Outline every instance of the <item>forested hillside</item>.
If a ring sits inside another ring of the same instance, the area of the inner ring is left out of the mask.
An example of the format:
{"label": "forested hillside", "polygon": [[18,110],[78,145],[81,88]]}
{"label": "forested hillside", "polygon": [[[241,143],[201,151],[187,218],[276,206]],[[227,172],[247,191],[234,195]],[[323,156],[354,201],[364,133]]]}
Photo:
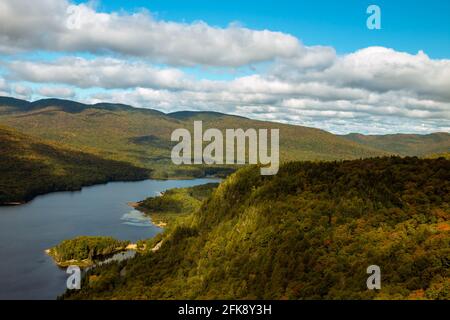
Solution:
{"label": "forested hillside", "polygon": [[176,142],[170,142],[171,133],[177,128],[186,128],[192,131],[194,120],[202,120],[204,129],[215,128],[222,130],[236,128],[249,129],[280,128],[280,161],[299,160],[322,160],[353,159],[385,155],[389,153],[359,144],[319,129],[253,120],[242,117],[210,112],[183,112],[167,114],[151,109],[141,109],[119,104],[103,104],[88,105],[66,100],[52,99],[40,100],[32,103],[21,100],[0,97],[0,123],[11,127],[30,135],[62,143],[110,159],[129,162],[137,166],[152,169],[152,177],[160,178],[200,177],[223,170],[219,167],[189,166],[174,166],[169,154]]}
{"label": "forested hillside", "polygon": [[367,136],[356,134],[340,136],[319,129],[278,123],[254,120],[242,117],[214,112],[200,112],[184,111],[165,114],[152,109],[135,108],[128,105],[108,103],[101,103],[90,105],[67,100],[55,99],[45,99],[32,102],[0,96],[0,125],[7,125],[32,136],[56,142],[109,159],[128,162],[136,166],[151,169],[153,178],[174,178],[201,177],[212,174],[226,175],[230,168],[222,166],[176,166],[171,162],[170,151],[176,143],[170,141],[171,133],[178,128],[186,128],[192,131],[194,120],[202,120],[204,129],[217,128],[223,131],[230,128],[280,129],[280,162],[302,160],[309,160],[313,161],[355,159],[396,154],[421,156],[450,152],[450,136],[447,132],[428,135],[401,135]]}
{"label": "forested hillside", "polygon": [[[276,176],[261,176],[258,167],[248,167],[240,170],[225,180],[202,205],[200,209],[158,238],[164,242],[157,252],[149,252],[124,262],[99,267],[89,272],[82,282],[82,290],[66,292],[64,299],[163,299],[167,298],[212,299],[450,299],[450,161],[445,159],[425,159],[393,157],[326,163],[294,162],[283,165]],[[374,264],[381,267],[382,290],[368,290],[366,286],[366,267]]]}
{"label": "forested hillside", "polygon": [[0,126],[0,204],[28,201],[37,195],[53,191],[78,190],[83,186],[111,181],[136,180],[148,178],[151,172],[147,169],[139,168],[128,163],[103,159],[98,156],[67,147],[57,143],[35,138],[5,127]]}
{"label": "forested hillside", "polygon": [[435,133],[422,135],[416,134],[399,134],[377,135],[364,135],[355,133],[343,136],[342,137],[354,142],[370,147],[382,150],[384,150],[393,154],[404,156],[427,156],[431,154],[438,154],[448,152],[450,152],[450,133],[446,132]]}
{"label": "forested hillside", "polygon": [[210,183],[191,187],[169,189],[159,196],[150,197],[136,204],[136,209],[137,209],[150,215],[153,223],[165,226],[175,219],[193,212],[199,208],[203,201],[207,199],[218,185],[218,183]]}

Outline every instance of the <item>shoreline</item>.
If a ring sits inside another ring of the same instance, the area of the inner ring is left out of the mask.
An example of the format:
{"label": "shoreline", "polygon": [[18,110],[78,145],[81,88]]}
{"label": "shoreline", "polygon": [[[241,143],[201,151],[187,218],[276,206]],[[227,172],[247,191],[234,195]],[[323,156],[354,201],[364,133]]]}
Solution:
{"label": "shoreline", "polygon": [[[89,268],[94,266],[98,264],[97,262],[90,259],[76,260],[75,259],[62,261],[57,261],[51,251],[52,248],[48,249],[44,249],[44,253],[52,258],[53,262],[60,268],[65,268],[74,265],[78,266],[81,268]],[[167,226],[167,223],[161,222],[156,223],[152,220],[151,216],[152,215],[138,209],[141,201],[135,202],[131,201],[126,203],[127,205],[141,212],[145,215],[149,217],[152,224],[160,228],[163,228]],[[141,251],[145,251],[145,245],[143,249],[139,249],[136,243],[129,243],[126,247],[118,248],[111,256],[121,252],[132,251],[138,252]],[[159,250],[164,241],[160,240],[150,251],[155,252]],[[107,260],[109,257],[101,257],[97,260]]]}
{"label": "shoreline", "polygon": [[1,203],[0,206],[16,206],[21,205],[27,203],[27,201],[18,201],[14,202],[9,202]]}
{"label": "shoreline", "polygon": [[[98,264],[98,262],[90,259],[77,260],[75,259],[61,261],[57,261],[51,252],[51,248],[49,249],[45,249],[44,252],[47,255],[52,258],[53,262],[60,268],[65,268],[70,266],[75,265],[81,268],[86,268],[94,266]],[[115,252],[107,256],[99,256],[96,260],[101,260],[100,263],[103,261],[108,259],[118,253],[124,252],[131,251],[139,252],[140,251],[135,243],[131,243],[124,247],[118,248]]]}
{"label": "shoreline", "polygon": [[152,224],[155,226],[163,229],[164,228],[167,226],[167,223],[163,222],[162,221],[158,222],[153,221],[151,214],[152,213],[148,213],[141,210],[139,210],[139,206],[142,201],[138,201],[140,202],[127,202],[127,205],[144,214],[144,215],[149,217]]}
{"label": "shoreline", "polygon": [[[164,181],[172,180],[176,181],[183,180],[209,179],[220,179],[220,177],[208,176],[203,177],[172,177],[168,178],[150,177],[128,180],[121,179],[119,180],[111,180],[100,182],[87,183],[78,188],[64,188],[47,191],[37,192],[31,195],[26,196],[25,198],[21,200],[4,202],[0,202],[0,207],[17,206],[25,204],[30,202],[37,197],[53,193],[62,192],[80,192],[83,188],[97,186],[101,185],[105,185],[109,183],[120,182],[137,182],[149,180]],[[133,201],[129,203],[134,203]]]}
{"label": "shoreline", "polygon": [[140,202],[127,202],[127,205],[139,211],[141,211],[137,209],[139,206]]}
{"label": "shoreline", "polygon": [[69,188],[56,188],[55,190],[39,191],[34,193],[30,195],[25,196],[24,199],[16,201],[1,202],[0,207],[5,206],[16,206],[25,204],[30,202],[37,197],[53,193],[64,192],[77,192],[81,191],[84,187],[90,187],[100,185],[105,185],[112,182],[136,182],[148,180],[152,180],[152,178],[138,178],[140,179],[126,180],[110,180],[99,182],[88,183],[84,184],[80,187]]}

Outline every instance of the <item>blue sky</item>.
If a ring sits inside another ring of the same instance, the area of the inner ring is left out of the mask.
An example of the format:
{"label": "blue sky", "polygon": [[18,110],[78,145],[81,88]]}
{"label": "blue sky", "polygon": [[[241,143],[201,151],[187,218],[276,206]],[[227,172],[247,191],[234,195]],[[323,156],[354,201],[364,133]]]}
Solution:
{"label": "blue sky", "polygon": [[[115,102],[167,112],[182,110],[212,110],[266,120],[316,127],[337,133],[357,132],[374,134],[402,132],[421,133],[450,130],[450,1],[434,0],[422,1],[388,0],[299,1],[175,0],[122,1],[36,0],[31,7],[28,0],[3,0],[0,15],[0,94],[30,100],[51,97],[72,99],[88,103]],[[366,8],[373,3],[381,8],[381,30],[368,30]]]}
{"label": "blue sky", "polygon": [[[374,0],[370,1],[360,0],[344,0],[340,1],[330,0],[313,1],[261,0],[232,0],[222,1],[200,0],[137,0],[131,1],[113,0],[107,1],[99,1],[98,8],[102,11],[108,12],[124,10],[131,12],[146,8],[158,17],[165,20],[187,22],[202,20],[209,24],[225,27],[231,22],[236,21],[249,28],[260,29],[267,29],[289,33],[298,37],[307,45],[330,45],[337,49],[337,53],[347,53],[369,46],[378,45],[395,48],[396,50],[416,53],[420,50],[426,51],[429,56],[435,58],[448,58],[450,54],[450,1],[440,0]],[[366,9],[371,4],[377,4],[382,9],[382,30],[374,31],[366,29]]]}

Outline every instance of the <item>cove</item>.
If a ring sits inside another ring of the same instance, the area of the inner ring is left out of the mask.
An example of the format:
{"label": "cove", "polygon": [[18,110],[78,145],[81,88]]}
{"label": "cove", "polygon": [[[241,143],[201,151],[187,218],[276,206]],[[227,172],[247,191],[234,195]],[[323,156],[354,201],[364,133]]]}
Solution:
{"label": "cove", "polygon": [[54,246],[63,240],[82,235],[88,235],[111,236],[118,239],[134,242],[138,240],[152,237],[163,230],[151,223],[149,219],[131,207],[126,203],[139,201],[151,196],[155,196],[168,189],[180,187],[186,187],[219,181],[215,179],[197,179],[193,180],[148,180],[133,182],[112,182],[105,184],[86,187],[79,191],[69,192],[57,192],[39,196],[24,205],[0,207],[0,299],[54,299],[65,291],[67,275],[64,269],[58,268],[50,257],[45,254],[44,250]]}

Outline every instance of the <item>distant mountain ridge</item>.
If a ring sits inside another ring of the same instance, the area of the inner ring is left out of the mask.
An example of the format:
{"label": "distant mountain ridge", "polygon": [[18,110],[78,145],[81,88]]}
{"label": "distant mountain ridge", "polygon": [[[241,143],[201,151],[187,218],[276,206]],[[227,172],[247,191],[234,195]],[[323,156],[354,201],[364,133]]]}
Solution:
{"label": "distant mountain ridge", "polygon": [[235,115],[230,115],[213,111],[180,111],[167,113],[147,108],[136,108],[127,104],[99,103],[91,105],[63,99],[43,99],[32,102],[8,97],[0,97],[0,123],[14,128],[29,135],[65,144],[109,159],[129,162],[136,166],[152,169],[155,178],[186,177],[201,177],[207,172],[203,166],[175,166],[171,163],[170,152],[174,143],[170,141],[171,134],[175,129],[182,128],[192,130],[194,120],[203,120],[203,129],[216,128],[223,131],[229,128],[280,129],[280,158],[281,162],[300,160],[324,161],[363,158],[392,155],[401,155],[422,156],[430,154],[447,154],[450,150],[450,135],[446,133],[438,134],[439,139],[435,139],[435,134],[429,135],[434,142],[431,148],[428,136],[410,135],[367,136],[354,134],[342,136],[333,134],[320,129],[251,119]]}
{"label": "distant mountain ridge", "polygon": [[435,133],[421,135],[417,134],[398,134],[376,135],[365,135],[354,133],[342,136],[343,137],[349,140],[357,143],[403,156],[424,156],[448,152],[450,151],[450,134],[445,132],[437,132]]}
{"label": "distant mountain ridge", "polygon": [[[48,107],[58,107],[62,110],[68,112],[81,112],[86,109],[93,108],[111,110],[123,110],[138,109],[129,105],[118,103],[106,103],[86,104],[74,101],[54,98],[42,99],[31,102],[24,100],[8,97],[0,96],[0,106],[5,107],[11,107],[13,112],[37,110]],[[164,114],[165,113],[152,109],[145,109],[154,112]]]}

